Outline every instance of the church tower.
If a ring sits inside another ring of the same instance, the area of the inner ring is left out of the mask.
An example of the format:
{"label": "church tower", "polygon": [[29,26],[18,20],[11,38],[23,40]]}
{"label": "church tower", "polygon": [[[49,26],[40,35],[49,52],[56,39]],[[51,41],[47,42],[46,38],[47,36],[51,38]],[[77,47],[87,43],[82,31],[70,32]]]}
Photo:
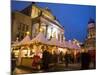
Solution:
{"label": "church tower", "polygon": [[88,23],[88,30],[87,28],[88,33],[87,36],[86,43],[85,43],[87,48],[91,48],[90,47],[95,49],[96,39],[96,24],[94,20],[92,19],[90,19]]}

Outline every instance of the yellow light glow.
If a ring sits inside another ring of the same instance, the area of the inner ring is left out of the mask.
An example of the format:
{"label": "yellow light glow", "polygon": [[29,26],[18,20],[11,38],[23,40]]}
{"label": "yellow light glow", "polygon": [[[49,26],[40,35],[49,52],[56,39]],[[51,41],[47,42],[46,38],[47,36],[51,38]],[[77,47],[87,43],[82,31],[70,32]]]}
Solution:
{"label": "yellow light glow", "polygon": [[26,34],[29,35],[30,33],[31,32],[27,31]]}
{"label": "yellow light glow", "polygon": [[16,39],[18,40],[20,38],[17,37]]}
{"label": "yellow light glow", "polygon": [[43,28],[40,28],[40,32],[43,32]]}

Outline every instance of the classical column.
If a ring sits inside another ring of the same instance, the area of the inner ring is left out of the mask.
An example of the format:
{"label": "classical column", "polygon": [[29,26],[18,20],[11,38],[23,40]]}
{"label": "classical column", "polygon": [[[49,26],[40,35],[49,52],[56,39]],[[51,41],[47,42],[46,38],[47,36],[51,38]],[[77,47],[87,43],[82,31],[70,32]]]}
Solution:
{"label": "classical column", "polygon": [[46,32],[45,36],[47,39],[47,36],[48,32],[47,34],[48,29],[48,25],[46,25]]}
{"label": "classical column", "polygon": [[40,32],[41,22],[39,17],[39,25],[38,30],[39,28],[38,33]]}
{"label": "classical column", "polygon": [[53,27],[52,26],[51,31],[50,40],[52,37]]}

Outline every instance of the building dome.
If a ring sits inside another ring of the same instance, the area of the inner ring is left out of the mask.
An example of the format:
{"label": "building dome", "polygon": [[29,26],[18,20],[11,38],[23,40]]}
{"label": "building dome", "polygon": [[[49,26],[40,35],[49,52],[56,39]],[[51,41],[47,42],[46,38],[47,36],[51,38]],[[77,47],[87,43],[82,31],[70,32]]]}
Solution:
{"label": "building dome", "polygon": [[94,19],[90,18],[90,20],[88,22],[88,28],[90,28],[95,27],[95,23]]}
{"label": "building dome", "polygon": [[93,23],[95,23],[94,19],[90,18],[88,22],[88,24]]}

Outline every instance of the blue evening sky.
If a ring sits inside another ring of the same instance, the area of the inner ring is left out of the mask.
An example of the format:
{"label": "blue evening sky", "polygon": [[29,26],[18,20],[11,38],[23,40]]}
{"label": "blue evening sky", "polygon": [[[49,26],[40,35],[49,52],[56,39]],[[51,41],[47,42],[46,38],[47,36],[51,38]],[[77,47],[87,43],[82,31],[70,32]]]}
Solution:
{"label": "blue evening sky", "polygon": [[[65,4],[48,3],[39,2],[35,4],[37,4],[37,5],[43,8],[48,7],[52,12],[55,17],[56,15],[56,17],[60,22],[61,25],[64,26],[65,34],[65,36],[67,40],[71,40],[75,38],[76,39],[80,41],[80,42],[84,42],[85,39],[87,34],[87,27],[89,19],[92,18],[96,21],[96,6],[81,5]],[[32,3],[30,2],[16,1],[12,1],[12,5],[11,6],[13,11],[17,10],[21,10],[25,8],[26,7]]]}

